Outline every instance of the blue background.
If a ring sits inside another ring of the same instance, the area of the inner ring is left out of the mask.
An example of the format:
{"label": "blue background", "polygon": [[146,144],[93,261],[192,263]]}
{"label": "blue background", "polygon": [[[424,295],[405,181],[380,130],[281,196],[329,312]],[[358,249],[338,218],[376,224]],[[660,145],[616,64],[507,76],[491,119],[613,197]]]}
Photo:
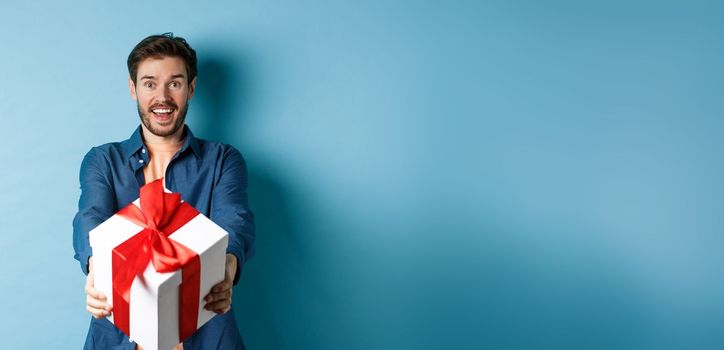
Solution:
{"label": "blue background", "polygon": [[84,309],[83,275],[72,256],[71,225],[79,194],[78,171],[82,157],[91,146],[127,138],[139,122],[127,89],[125,60],[132,47],[146,35],[171,31],[188,39],[199,55],[199,81],[187,121],[198,136],[234,144],[246,157],[250,171],[250,202],[258,220],[257,256],[248,263],[234,295],[239,328],[250,349],[720,349],[724,346],[723,155],[723,7],[714,1],[316,1],[74,1],[5,2],[0,7],[0,238],[0,333],[4,348],[81,348],[90,318]]}

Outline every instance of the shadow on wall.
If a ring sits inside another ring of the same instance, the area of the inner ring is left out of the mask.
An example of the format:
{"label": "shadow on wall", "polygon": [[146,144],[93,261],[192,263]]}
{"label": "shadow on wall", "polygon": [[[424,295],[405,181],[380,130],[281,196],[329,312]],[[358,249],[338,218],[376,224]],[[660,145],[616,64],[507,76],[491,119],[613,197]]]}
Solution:
{"label": "shadow on wall", "polygon": [[245,265],[240,282],[234,289],[234,312],[240,332],[248,348],[269,349],[294,348],[316,348],[325,343],[323,330],[333,324],[339,329],[338,308],[330,304],[323,272],[313,261],[318,254],[310,250],[315,244],[305,240],[313,228],[300,224],[309,208],[302,200],[294,200],[293,190],[282,183],[281,179],[285,177],[274,164],[270,164],[254,151],[259,145],[247,145],[243,135],[250,132],[243,127],[252,117],[248,111],[251,104],[250,93],[252,85],[250,63],[232,52],[222,51],[207,50],[199,64],[199,74],[196,93],[193,100],[198,115],[194,119],[194,131],[199,137],[228,143],[238,148],[246,159],[249,171],[249,197],[257,228],[256,255]]}
{"label": "shadow on wall", "polygon": [[[198,63],[197,87],[192,104],[198,104],[199,115],[195,119],[195,133],[212,140],[230,143],[235,136],[228,131],[234,116],[232,101],[236,101],[242,107],[247,106],[245,87],[249,85],[246,80],[238,81],[229,78],[239,76],[231,63],[219,58],[211,57]],[[242,114],[236,117],[242,118],[246,116]]]}
{"label": "shadow on wall", "polygon": [[[256,256],[245,265],[240,283],[234,289],[234,315],[249,349],[349,349],[394,347],[399,348],[479,348],[632,349],[651,348],[660,327],[652,319],[652,307],[647,298],[655,293],[639,277],[636,266],[626,259],[626,254],[608,232],[585,221],[568,221],[567,212],[553,212],[552,218],[537,219],[524,210],[526,202],[503,206],[495,198],[506,190],[491,191],[490,202],[465,202],[483,208],[482,217],[468,217],[467,210],[458,212],[460,203],[442,198],[428,219],[406,220],[401,237],[416,237],[413,243],[391,247],[400,254],[375,254],[376,266],[386,266],[361,276],[352,274],[366,268],[333,258],[332,250],[357,252],[324,228],[325,222],[314,222],[324,210],[302,195],[306,189],[290,187],[289,171],[264,156],[263,145],[249,145],[244,136],[256,131],[244,127],[253,117],[249,107],[260,99],[254,97],[253,61],[224,50],[205,50],[199,68],[199,79],[193,103],[199,114],[190,118],[201,123],[193,128],[200,137],[219,140],[239,147],[249,163],[249,196],[257,227]],[[380,227],[381,232],[371,232],[372,237],[382,237],[388,227]]]}

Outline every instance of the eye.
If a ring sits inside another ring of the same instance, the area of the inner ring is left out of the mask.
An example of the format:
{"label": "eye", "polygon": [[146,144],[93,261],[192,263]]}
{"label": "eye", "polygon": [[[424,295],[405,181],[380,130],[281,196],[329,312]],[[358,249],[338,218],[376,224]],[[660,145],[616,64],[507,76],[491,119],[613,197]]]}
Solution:
{"label": "eye", "polygon": [[169,85],[169,86],[173,88],[178,88],[180,87],[180,83],[176,81],[171,82]]}
{"label": "eye", "polygon": [[147,81],[145,82],[144,82],[143,86],[147,88],[153,88],[154,85],[153,82]]}

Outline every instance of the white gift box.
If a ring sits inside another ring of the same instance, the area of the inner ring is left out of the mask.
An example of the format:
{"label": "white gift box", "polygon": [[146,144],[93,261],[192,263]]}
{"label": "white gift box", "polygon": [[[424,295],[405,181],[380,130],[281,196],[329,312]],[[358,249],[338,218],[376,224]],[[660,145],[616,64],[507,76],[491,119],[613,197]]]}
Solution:
{"label": "white gift box", "polygon": [[[166,350],[171,349],[180,342],[179,335],[179,291],[182,279],[181,269],[163,274],[156,271],[150,261],[142,275],[136,276],[131,285],[129,318],[130,324],[130,339],[141,345],[146,350]],[[211,319],[216,313],[204,309],[205,302],[203,298],[209,293],[212,287],[224,279],[228,233],[204,215],[200,214],[167,237],[191,249],[199,255],[200,265],[200,289],[199,293],[197,329]],[[113,305],[112,274],[112,252],[114,248],[140,232],[144,229],[122,216],[116,214],[89,232],[90,243],[93,253],[94,286],[106,295],[109,305]],[[140,207],[138,198],[133,204]],[[113,323],[113,313],[108,318]]]}

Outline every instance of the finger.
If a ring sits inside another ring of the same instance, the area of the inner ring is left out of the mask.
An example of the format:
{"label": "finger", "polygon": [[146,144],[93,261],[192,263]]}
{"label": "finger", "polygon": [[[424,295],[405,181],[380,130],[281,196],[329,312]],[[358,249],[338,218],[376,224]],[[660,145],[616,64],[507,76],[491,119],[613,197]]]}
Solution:
{"label": "finger", "polygon": [[91,286],[87,287],[86,288],[86,293],[90,296],[96,299],[104,301],[107,300],[106,296],[99,290]]}
{"label": "finger", "polygon": [[107,303],[100,300],[95,299],[89,296],[88,298],[87,296],[86,304],[91,307],[108,311],[111,311],[112,307]]}
{"label": "finger", "polygon": [[207,301],[210,301],[218,299],[220,295],[221,296],[225,298],[231,296],[232,291],[230,287],[229,289],[222,289],[217,292],[218,291],[213,291],[213,290],[203,298]]}
{"label": "finger", "polygon": [[102,309],[92,307],[88,305],[87,304],[86,309],[93,317],[97,319],[105,317],[111,314],[107,311]]}
{"label": "finger", "polygon": [[204,298],[207,303],[217,301],[223,299],[231,298],[232,294],[232,291],[233,290],[229,289],[224,291],[216,293],[211,293]]}
{"label": "finger", "polygon": [[113,308],[111,305],[97,301],[98,300],[87,300],[86,304],[88,308],[92,308],[93,309],[102,311],[106,316],[109,315],[113,312]]}
{"label": "finger", "polygon": [[232,282],[227,280],[224,280],[216,285],[212,288],[212,292],[220,292],[232,288]]}
{"label": "finger", "polygon": [[[220,303],[224,303],[225,302],[231,304],[231,298],[230,296],[228,297],[215,299],[206,303],[207,306],[211,307]],[[216,308],[215,306],[214,308]]]}
{"label": "finger", "polygon": [[221,313],[225,312],[228,307],[230,307],[231,303],[231,299],[226,299],[215,302],[206,304],[205,308],[210,311],[212,311],[220,314]]}

